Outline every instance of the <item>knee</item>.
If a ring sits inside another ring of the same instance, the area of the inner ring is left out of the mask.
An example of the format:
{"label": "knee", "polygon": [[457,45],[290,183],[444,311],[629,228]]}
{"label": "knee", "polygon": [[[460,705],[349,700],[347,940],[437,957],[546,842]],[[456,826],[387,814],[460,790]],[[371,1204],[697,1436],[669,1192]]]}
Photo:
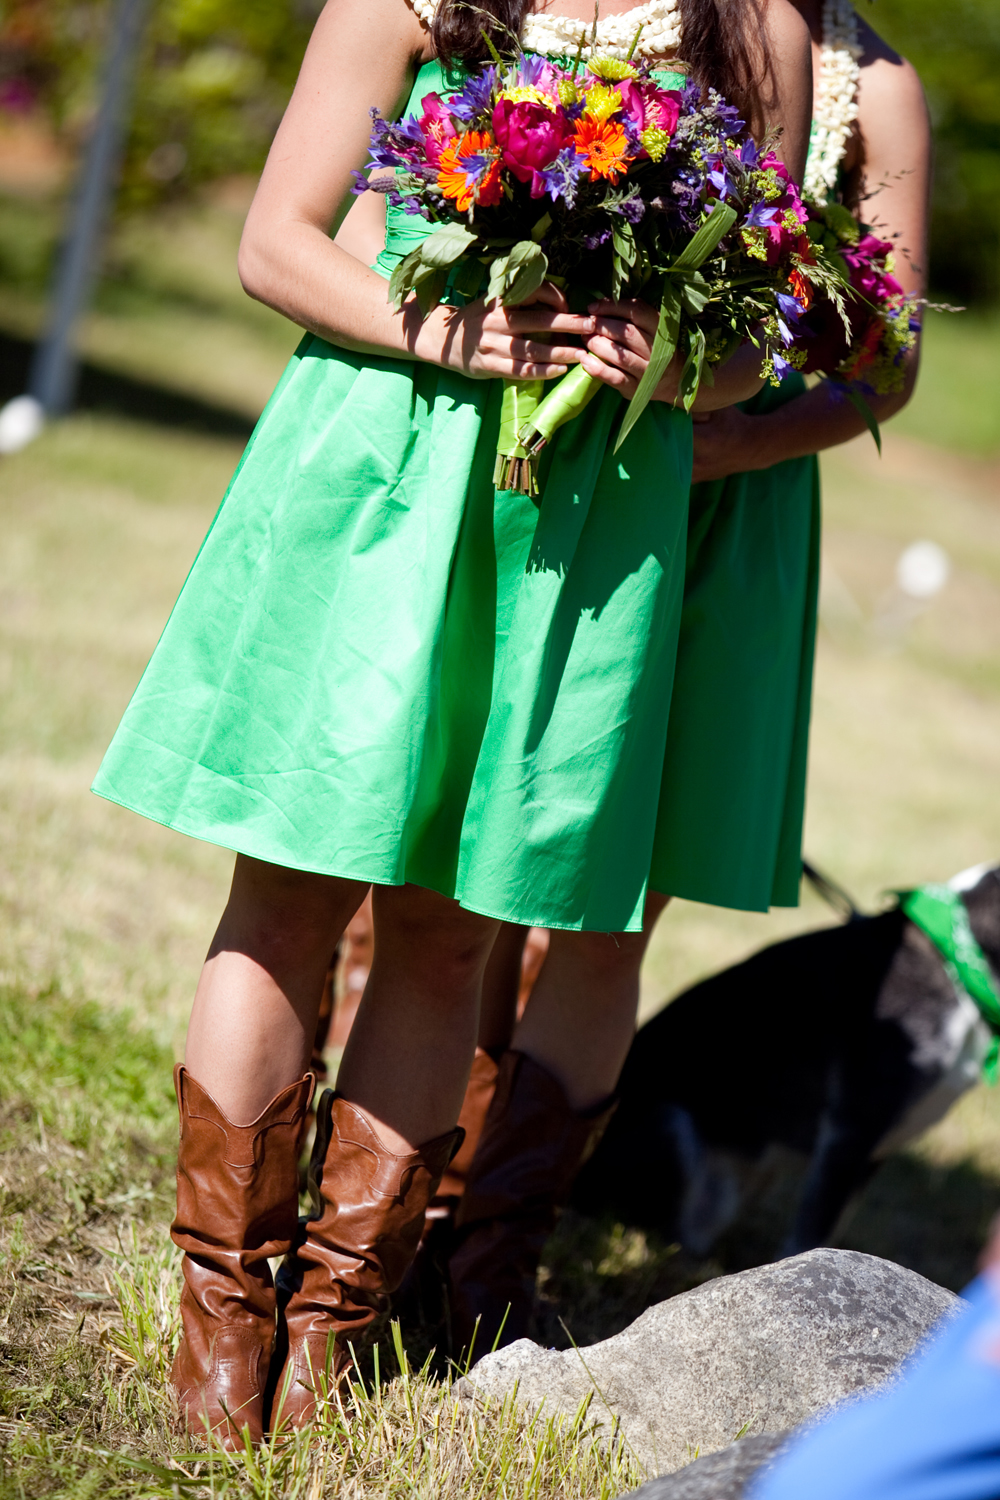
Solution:
{"label": "knee", "polygon": [[497,922],[462,909],[457,903],[423,890],[399,889],[376,892],[375,905],[376,962],[400,963],[410,979],[431,996],[438,996],[443,1000],[479,985],[499,926]]}
{"label": "knee", "polygon": [[[238,862],[229,903],[216,942],[216,947],[236,946],[274,975],[302,963],[331,958],[340,934],[345,907],[350,905],[350,893],[344,889],[349,883],[306,872],[289,870],[244,860],[242,870]],[[361,901],[365,889],[359,886],[357,900]]]}
{"label": "knee", "polygon": [[571,962],[600,982],[609,983],[625,981],[638,974],[647,944],[647,939],[644,933],[629,933],[563,932],[552,936],[553,949],[570,949]]}

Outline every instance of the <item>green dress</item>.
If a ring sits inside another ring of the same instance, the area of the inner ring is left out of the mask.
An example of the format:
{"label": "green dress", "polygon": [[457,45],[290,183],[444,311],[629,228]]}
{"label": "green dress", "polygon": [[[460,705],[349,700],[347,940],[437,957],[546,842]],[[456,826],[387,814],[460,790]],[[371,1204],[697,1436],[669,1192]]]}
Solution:
{"label": "green dress", "polygon": [[[617,455],[611,453],[624,405],[607,389],[545,451],[542,504],[492,488],[502,386],[419,362],[349,353],[307,334],[268,404],[93,785],[96,792],[175,829],[280,865],[381,884],[415,883],[456,898],[470,910],[520,923],[564,929],[638,930],[651,874],[667,868],[676,887],[703,881],[702,900],[728,902],[734,850],[746,858],[744,825],[711,821],[720,789],[707,756],[694,765],[687,794],[707,812],[694,849],[671,826],[662,789],[670,730],[708,686],[691,673],[681,702],[674,691],[688,548],[691,430],[689,417],[661,403],[649,408]],[[390,207],[379,269],[385,276],[427,226]],[[443,80],[434,62],[419,71],[406,112]],[[715,662],[717,674],[745,672],[757,653],[751,631],[738,658]],[[765,839],[758,863],[772,858]]]}
{"label": "green dress", "polygon": [[[661,796],[651,867],[650,887],[663,893],[748,911],[798,905],[819,571],[820,501],[818,460],[812,455],[691,487],[686,582]],[[806,382],[793,373],[776,389],[766,386],[744,409],[757,415],[799,396]],[[715,844],[727,851],[721,868]]]}

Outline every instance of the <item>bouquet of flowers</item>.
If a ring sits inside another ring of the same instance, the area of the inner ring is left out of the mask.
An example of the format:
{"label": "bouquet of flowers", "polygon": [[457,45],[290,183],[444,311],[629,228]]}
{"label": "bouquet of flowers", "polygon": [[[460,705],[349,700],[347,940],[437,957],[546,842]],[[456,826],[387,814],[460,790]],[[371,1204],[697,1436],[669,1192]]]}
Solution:
{"label": "bouquet of flowers", "polygon": [[[777,157],[756,145],[735,108],[689,81],[682,89],[662,89],[645,64],[598,56],[570,67],[520,52],[505,60],[496,54],[448,98],[432,92],[422,100],[420,115],[389,123],[374,109],[371,160],[355,191],[377,190],[435,227],[393,272],[389,294],[397,307],[413,293],[425,312],[443,298],[469,299],[484,293],[510,306],[527,299],[546,279],[565,289],[571,307],[581,308],[596,299],[641,297],[660,309],[650,363],[621,423],[616,445],[621,445],[677,353],[681,359],[680,399],[689,410],[702,381],[747,338],[760,346],[767,373],[777,379],[789,363],[786,352],[799,343],[798,320],[812,302],[812,290],[827,287],[836,298],[843,278],[807,237],[807,208]],[[507,383],[496,473],[497,486],[537,494],[537,455],[559,426],[579,414],[603,384],[577,366],[554,386],[524,381]],[[370,179],[367,172],[387,168],[394,174]]]}

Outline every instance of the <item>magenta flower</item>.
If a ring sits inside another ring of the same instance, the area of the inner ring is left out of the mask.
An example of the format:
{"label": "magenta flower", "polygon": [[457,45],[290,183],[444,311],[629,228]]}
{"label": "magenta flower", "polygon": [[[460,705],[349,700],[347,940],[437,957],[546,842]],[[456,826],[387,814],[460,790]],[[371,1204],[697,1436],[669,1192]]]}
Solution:
{"label": "magenta flower", "polygon": [[419,124],[426,140],[425,153],[428,163],[438,167],[442,150],[456,139],[456,130],[451,113],[439,95],[431,92],[421,100],[422,115]]}
{"label": "magenta flower", "polygon": [[571,133],[571,127],[562,110],[553,110],[535,102],[515,102],[502,98],[494,108],[492,119],[494,136],[501,150],[503,162],[520,182],[531,182],[531,196],[537,198],[545,193],[547,187],[541,173],[553,163]]}
{"label": "magenta flower", "polygon": [[647,80],[624,79],[617,84],[627,114],[636,132],[653,127],[663,130],[668,136],[672,136],[676,128],[680,113],[681,95],[676,91],[666,91]]}

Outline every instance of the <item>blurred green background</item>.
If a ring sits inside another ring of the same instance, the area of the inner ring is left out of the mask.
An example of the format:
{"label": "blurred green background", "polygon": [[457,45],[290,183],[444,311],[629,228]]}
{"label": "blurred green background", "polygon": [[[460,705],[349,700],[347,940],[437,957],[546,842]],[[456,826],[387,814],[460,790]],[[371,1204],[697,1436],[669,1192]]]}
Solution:
{"label": "blurred green background", "polygon": [[[181,199],[203,184],[233,174],[258,172],[295,77],[298,63],[322,0],[153,0],[125,165],[120,207],[123,213]],[[938,144],[932,243],[933,280],[936,291],[973,302],[996,297],[1000,286],[1000,9],[995,0],[860,0],[861,7],[889,42],[914,61],[926,83]],[[0,120],[44,119],[60,148],[72,153],[85,133],[94,108],[97,65],[111,10],[109,0],[4,0],[0,7]],[[29,254],[0,248],[0,278],[31,281],[45,276],[54,227],[35,229]]]}

